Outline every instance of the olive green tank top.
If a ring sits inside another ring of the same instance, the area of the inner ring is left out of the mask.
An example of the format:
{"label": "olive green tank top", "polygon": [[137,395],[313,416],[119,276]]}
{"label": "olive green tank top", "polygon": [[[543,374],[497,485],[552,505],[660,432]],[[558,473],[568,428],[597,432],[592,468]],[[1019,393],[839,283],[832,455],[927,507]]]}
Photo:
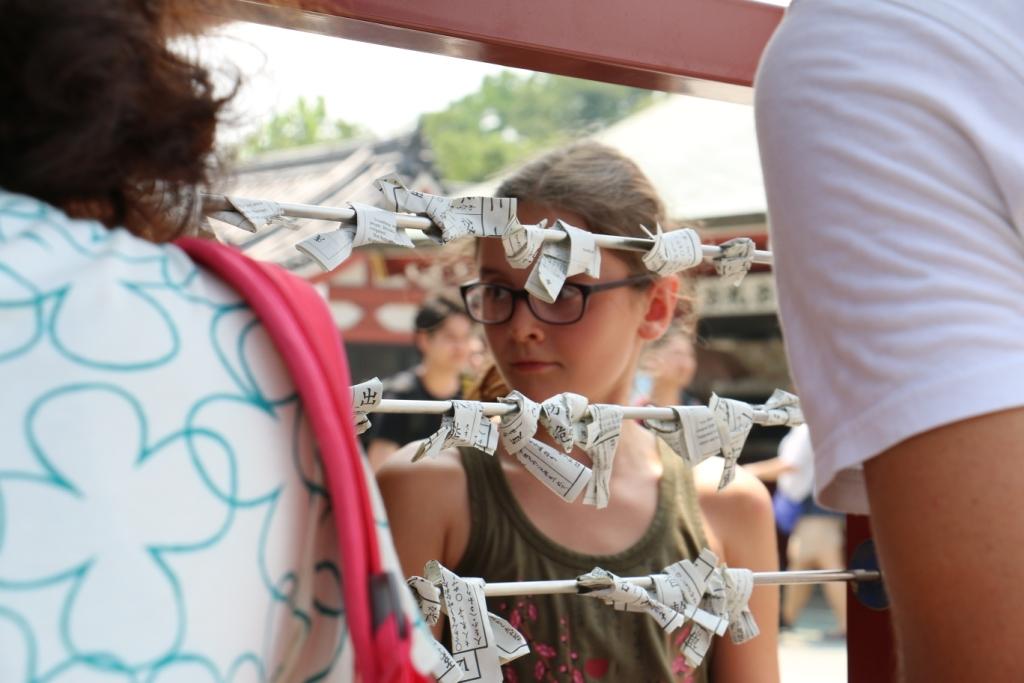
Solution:
{"label": "olive green tank top", "polygon": [[[461,576],[481,577],[490,582],[573,578],[598,566],[621,576],[648,575],[682,559],[695,558],[706,544],[691,472],[678,456],[663,447],[660,452],[664,468],[659,487],[657,510],[650,525],[639,540],[624,551],[609,555],[588,555],[571,550],[548,539],[530,522],[507,485],[499,459],[470,449],[461,449],[462,465],[466,473],[472,524],[466,551],[455,572]],[[598,600],[574,595],[549,595],[488,599],[488,609],[508,620],[529,641],[530,653],[503,667],[505,681],[542,681],[639,683],[672,681],[707,683],[707,661],[695,671],[687,666],[679,650],[690,626],[667,636],[647,614],[616,611]]]}

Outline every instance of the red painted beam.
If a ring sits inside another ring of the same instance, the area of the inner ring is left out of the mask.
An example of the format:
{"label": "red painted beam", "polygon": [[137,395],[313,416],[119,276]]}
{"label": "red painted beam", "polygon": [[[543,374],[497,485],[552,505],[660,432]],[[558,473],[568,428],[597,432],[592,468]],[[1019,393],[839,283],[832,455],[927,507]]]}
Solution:
{"label": "red painted beam", "polygon": [[399,332],[384,327],[377,317],[378,308],[388,304],[401,303],[419,305],[425,296],[424,292],[413,288],[398,290],[367,287],[347,287],[329,286],[329,302],[346,302],[357,306],[362,310],[363,316],[356,325],[351,328],[342,331],[345,341],[359,343],[404,344],[413,344],[413,335],[411,331]]}
{"label": "red painted beam", "polygon": [[[853,592],[852,583],[847,586],[847,662],[849,683],[896,683],[898,679],[895,649],[890,612],[870,609],[862,604]],[[848,563],[860,544],[872,537],[869,518],[864,516],[848,515],[846,519],[846,557]]]}
{"label": "red painted beam", "polygon": [[750,0],[517,0],[297,0],[298,8],[285,8],[260,0],[240,0],[219,11],[229,17],[363,41],[534,70],[654,89],[749,103],[750,87],[762,50],[781,19],[783,9]]}

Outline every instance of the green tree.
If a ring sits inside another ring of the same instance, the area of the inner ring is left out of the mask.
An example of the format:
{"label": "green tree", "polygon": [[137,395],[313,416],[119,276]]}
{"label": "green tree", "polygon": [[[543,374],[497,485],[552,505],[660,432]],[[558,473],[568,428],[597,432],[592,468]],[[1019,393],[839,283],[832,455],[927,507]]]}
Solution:
{"label": "green tree", "polygon": [[239,155],[244,158],[266,151],[291,148],[320,143],[345,140],[367,134],[365,130],[359,126],[339,119],[332,120],[328,119],[324,99],[321,95],[312,103],[301,97],[289,108],[283,112],[277,113],[257,131],[245,138],[239,147]]}
{"label": "green tree", "polygon": [[439,169],[446,179],[461,181],[480,180],[543,149],[606,126],[650,103],[655,94],[646,90],[545,74],[522,76],[508,70],[485,78],[479,90],[451,104],[443,111],[422,115],[421,124],[426,138],[434,152]]}

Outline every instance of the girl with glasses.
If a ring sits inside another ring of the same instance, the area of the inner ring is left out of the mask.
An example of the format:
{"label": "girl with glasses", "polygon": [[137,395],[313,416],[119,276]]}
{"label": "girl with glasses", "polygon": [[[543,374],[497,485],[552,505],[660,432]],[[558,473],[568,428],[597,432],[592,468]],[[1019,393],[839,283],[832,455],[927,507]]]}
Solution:
{"label": "girl with glasses", "polygon": [[[462,576],[479,576],[490,582],[571,578],[598,566],[622,576],[650,574],[708,547],[729,565],[763,571],[778,568],[771,503],[763,484],[741,471],[729,488],[716,492],[722,460],[714,458],[691,471],[636,421],[625,420],[615,458],[610,505],[604,509],[560,500],[501,448],[493,458],[470,449],[448,451],[435,460],[408,463],[415,446],[405,448],[378,473],[405,572],[419,575],[425,562],[436,558]],[[638,253],[604,251],[600,278],[573,276],[552,305],[531,297],[524,289],[530,270],[510,267],[499,240],[480,240],[477,246],[478,280],[461,288],[469,315],[482,324],[496,365],[483,384],[492,387],[477,397],[488,401],[515,388],[537,402],[566,391],[585,395],[591,403],[628,404],[640,352],[676,324],[689,324],[689,304],[681,278],[649,275]],[[750,601],[762,635],[740,646],[717,638],[709,657],[695,670],[687,665],[679,651],[685,629],[667,637],[647,615],[614,611],[600,602],[565,594],[489,600],[489,609],[511,621],[531,643],[531,653],[505,666],[506,680],[585,681],[708,681],[777,682],[777,589],[758,586]],[[644,236],[639,226],[665,222],[664,207],[649,181],[632,161],[600,143],[582,142],[544,156],[505,181],[495,194],[519,199],[519,220],[525,224],[560,219],[576,227],[625,236]],[[571,455],[589,465],[588,455],[577,448]],[[551,444],[542,428],[535,437]]]}

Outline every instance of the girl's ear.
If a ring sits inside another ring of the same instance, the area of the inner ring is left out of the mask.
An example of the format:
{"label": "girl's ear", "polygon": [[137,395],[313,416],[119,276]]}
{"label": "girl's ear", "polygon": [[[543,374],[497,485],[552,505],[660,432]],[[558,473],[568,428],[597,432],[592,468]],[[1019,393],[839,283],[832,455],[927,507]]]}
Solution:
{"label": "girl's ear", "polygon": [[680,283],[677,276],[669,276],[656,279],[646,293],[646,302],[647,308],[639,329],[639,334],[642,339],[649,341],[660,338],[671,325],[675,313]]}

